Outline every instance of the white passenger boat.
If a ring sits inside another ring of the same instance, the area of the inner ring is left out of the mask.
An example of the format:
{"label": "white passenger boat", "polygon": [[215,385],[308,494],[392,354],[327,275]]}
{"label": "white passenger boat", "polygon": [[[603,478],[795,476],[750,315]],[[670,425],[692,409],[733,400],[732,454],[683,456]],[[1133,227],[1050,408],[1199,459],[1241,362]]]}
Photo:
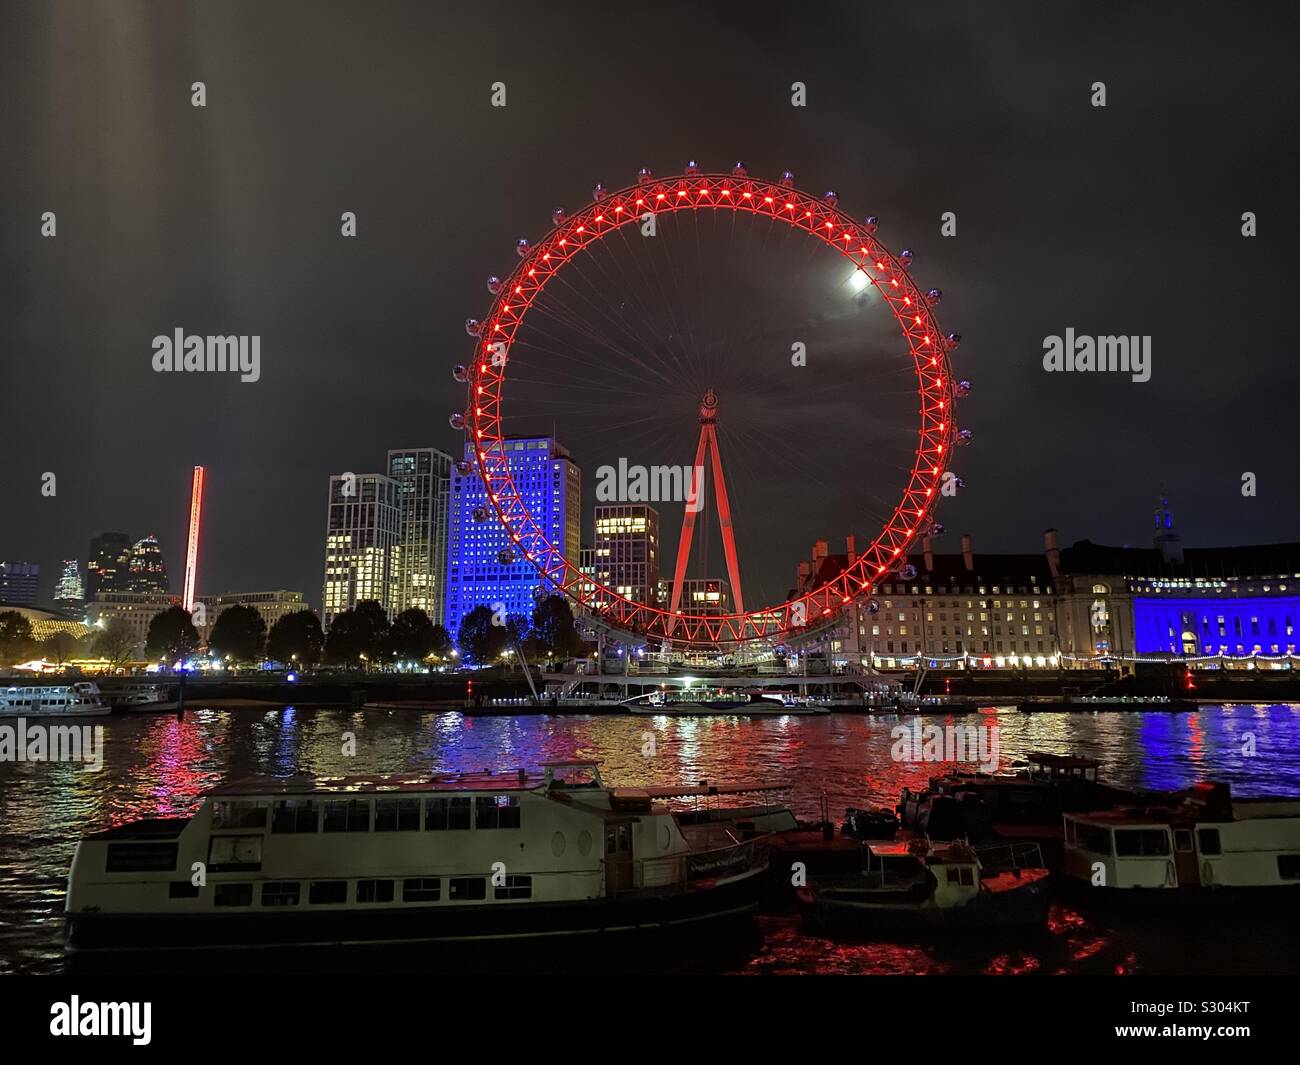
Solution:
{"label": "white passenger boat", "polygon": [[1195,898],[1248,894],[1258,900],[1276,898],[1294,905],[1300,882],[1300,799],[1233,799],[1226,783],[1204,783],[1189,789],[1180,805],[1119,808],[1095,813],[1071,813],[1064,815],[1064,872],[1069,879],[1102,897]]}
{"label": "white passenger boat", "polygon": [[78,681],[59,685],[11,684],[0,688],[0,718],[21,716],[25,718],[52,717],[80,717],[108,715],[111,711],[94,682]]}
{"label": "white passenger boat", "polygon": [[713,697],[687,689],[675,692],[651,692],[625,701],[622,705],[628,712],[639,715],[658,716],[734,716],[757,717],[768,716],[781,717],[793,715],[807,716],[831,713],[828,706],[802,700],[788,693],[765,693],[761,692],[726,694]]}
{"label": "white passenger boat", "polygon": [[541,776],[487,774],[299,781],[251,780],[215,788],[192,818],[130,822],[80,840],[73,858],[66,901],[66,943],[69,951],[144,950],[485,940],[668,927],[741,913],[753,908],[768,863],[764,838],[743,839],[734,825],[680,818],[648,791],[605,787],[594,761],[545,763]]}

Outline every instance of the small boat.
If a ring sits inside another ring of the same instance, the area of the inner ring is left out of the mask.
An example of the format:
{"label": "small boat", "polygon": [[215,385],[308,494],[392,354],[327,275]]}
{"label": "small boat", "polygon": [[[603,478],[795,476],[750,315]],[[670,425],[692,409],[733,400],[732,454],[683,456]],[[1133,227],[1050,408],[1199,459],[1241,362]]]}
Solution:
{"label": "small boat", "polygon": [[57,685],[10,685],[0,689],[0,718],[8,716],[29,718],[46,717],[80,717],[108,715],[112,709],[104,700],[97,685],[87,680]]}
{"label": "small boat", "polygon": [[156,683],[127,683],[129,684],[107,686],[101,693],[114,712],[175,712],[180,705],[174,688],[168,685]]}
{"label": "small boat", "polygon": [[1233,799],[1228,784],[1205,782],[1186,790],[1181,803],[1066,814],[1064,818],[1064,876],[1092,899],[1139,899],[1165,906],[1176,899],[1246,901],[1251,905],[1270,900],[1292,908],[1300,899],[1300,800],[1283,798]]}
{"label": "small boat", "polygon": [[954,772],[931,778],[925,790],[903,789],[896,809],[903,828],[938,839],[984,838],[993,834],[1000,825],[1044,825],[1059,830],[1063,812],[1099,809],[1138,799],[1135,794],[1103,783],[1098,779],[1100,764],[1096,759],[1037,751],[1026,754],[1024,768],[993,773],[973,772]]}
{"label": "small boat", "polygon": [[769,866],[764,836],[742,839],[728,823],[690,823],[643,789],[610,788],[602,782],[596,761],[543,762],[542,773],[494,774],[238,781],[211,790],[194,816],[128,822],[82,838],[72,860],[65,909],[65,944],[68,952],[194,950],[483,941],[663,929],[749,913],[755,906]]}
{"label": "small boat", "polygon": [[970,928],[1044,924],[1049,902],[1049,872],[1035,855],[1036,848],[1019,847],[1014,864],[985,867],[978,852],[963,841],[935,844],[920,838],[907,841],[868,843],[864,848],[869,864],[857,873],[818,879],[795,892],[805,922],[815,928],[829,929],[861,927],[878,929],[933,925]]}
{"label": "small boat", "polygon": [[898,818],[894,812],[882,807],[873,809],[849,808],[845,810],[845,819],[842,825],[842,834],[860,840],[893,840],[900,826]]}

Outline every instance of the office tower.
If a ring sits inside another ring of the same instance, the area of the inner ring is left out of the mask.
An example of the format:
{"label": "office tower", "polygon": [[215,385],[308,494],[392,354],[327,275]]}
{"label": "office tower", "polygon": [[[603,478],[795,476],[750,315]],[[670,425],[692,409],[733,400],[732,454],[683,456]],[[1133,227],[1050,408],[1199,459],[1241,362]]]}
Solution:
{"label": "office tower", "polygon": [[593,568],[596,581],[624,598],[639,603],[655,605],[659,578],[659,514],[655,508],[641,503],[602,504],[595,507]]}
{"label": "office tower", "polygon": [[441,623],[445,610],[444,582],[446,573],[450,483],[453,460],[451,456],[435,448],[390,449],[387,458],[387,473],[397,486],[399,517],[399,539],[392,608],[393,615],[409,608],[423,609],[435,623]]}
{"label": "office tower", "polygon": [[340,474],[329,477],[325,572],[322,604],[322,622],[327,627],[337,613],[351,609],[363,600],[376,600],[391,616],[394,597],[394,577],[399,554],[399,512],[397,483],[383,474]]}
{"label": "office tower", "polygon": [[[508,615],[530,616],[543,580],[535,566],[519,555],[486,495],[486,488],[475,467],[464,474],[453,468],[444,625],[454,637],[464,616],[479,605],[503,604]],[[505,455],[512,479],[525,505],[548,537],[574,565],[579,564],[581,520],[581,473],[565,449],[550,437],[517,437],[504,440]],[[472,463],[472,447],[466,444],[465,459]],[[487,520],[474,521],[476,508]]]}
{"label": "office tower", "polygon": [[66,610],[79,610],[85,602],[85,591],[79,561],[75,559],[61,561],[61,574],[56,584],[54,599],[56,607]]}
{"label": "office tower", "polygon": [[166,594],[169,590],[168,578],[161,548],[157,539],[152,534],[135,542],[131,549],[128,571],[128,590],[133,592]]}
{"label": "office tower", "polygon": [[23,562],[0,562],[0,603],[23,606],[35,606],[38,598],[39,564]]}
{"label": "office tower", "polygon": [[102,592],[124,592],[129,590],[129,570],[132,544],[127,534],[116,532],[105,532],[91,540],[88,558],[86,585],[87,601],[92,601]]}

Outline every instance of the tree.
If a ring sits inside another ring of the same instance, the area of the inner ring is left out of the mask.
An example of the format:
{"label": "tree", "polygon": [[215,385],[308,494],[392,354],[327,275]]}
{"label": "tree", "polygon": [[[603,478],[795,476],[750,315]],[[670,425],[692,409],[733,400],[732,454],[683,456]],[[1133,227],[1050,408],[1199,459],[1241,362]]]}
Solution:
{"label": "tree", "polygon": [[61,630],[54,633],[41,643],[41,649],[42,657],[60,666],[75,655],[78,644],[77,639],[69,632]]}
{"label": "tree", "polygon": [[265,622],[257,610],[250,606],[239,604],[227,607],[217,617],[208,640],[209,650],[223,658],[238,663],[256,663],[263,657],[266,640],[266,629]]}
{"label": "tree", "polygon": [[149,625],[145,647],[147,655],[173,661],[191,655],[199,646],[199,635],[192,622],[189,612],[179,605],[175,605],[154,616]]}
{"label": "tree", "polygon": [[439,660],[444,660],[450,657],[454,648],[454,644],[446,628],[440,624],[434,624],[431,633],[431,646],[430,655]]}
{"label": "tree", "polygon": [[506,626],[493,624],[495,613],[489,606],[479,605],[466,614],[462,620],[457,640],[461,653],[468,661],[481,665],[486,665],[496,660],[508,646],[509,638]]}
{"label": "tree", "polygon": [[398,615],[393,621],[389,636],[389,647],[399,660],[423,661],[433,650],[435,645],[435,626],[425,611],[419,608],[409,608]]}
{"label": "tree", "polygon": [[95,634],[92,646],[93,653],[107,660],[112,668],[119,668],[134,656],[136,641],[134,633],[129,623],[122,617],[113,617],[107,623],[104,629]]}
{"label": "tree", "polygon": [[542,599],[536,604],[532,613],[531,628],[526,648],[530,655],[544,656],[549,660],[585,655],[587,648],[577,631],[569,602],[564,596],[551,595]]}
{"label": "tree", "polygon": [[354,611],[362,651],[370,661],[378,661],[388,657],[390,633],[390,624],[386,613],[381,605],[375,600],[366,600],[358,603]]}
{"label": "tree", "polygon": [[287,664],[295,660],[304,667],[310,667],[320,660],[325,642],[319,619],[313,611],[304,609],[284,616],[277,620],[270,630],[267,641],[267,656],[272,659]]}
{"label": "tree", "polygon": [[330,664],[343,665],[355,665],[364,651],[364,645],[360,626],[357,621],[355,610],[345,610],[335,615],[331,622],[328,634],[325,641],[325,655]]}
{"label": "tree", "polygon": [[35,649],[31,626],[27,618],[15,610],[0,611],[0,664],[13,664],[27,660]]}

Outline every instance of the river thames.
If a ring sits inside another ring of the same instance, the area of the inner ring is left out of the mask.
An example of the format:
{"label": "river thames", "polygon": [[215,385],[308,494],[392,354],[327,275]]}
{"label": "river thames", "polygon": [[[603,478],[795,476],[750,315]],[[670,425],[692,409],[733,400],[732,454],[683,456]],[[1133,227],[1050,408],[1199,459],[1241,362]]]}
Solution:
{"label": "river thames", "polygon": [[[801,818],[817,819],[824,796],[835,819],[849,806],[894,805],[903,786],[920,787],[952,763],[900,763],[891,759],[891,729],[913,717],[845,715],[756,719],[557,715],[490,717],[404,710],[296,708],[196,709],[185,714],[104,718],[104,768],[90,773],[73,764],[0,763],[0,972],[62,972],[62,907],[69,864],[79,836],[140,817],[190,815],[206,788],[240,777],[513,770],[551,759],[598,758],[607,784],[645,786],[744,780],[789,785],[785,800]],[[837,942],[804,934],[792,912],[765,912],[724,944],[701,940],[664,958],[621,953],[596,968],[748,973],[1119,972],[1300,972],[1300,922],[1259,921],[1251,913],[1124,916],[1089,912],[1057,902],[1046,930],[996,941]],[[1033,751],[1082,754],[1101,761],[1101,780],[1127,788],[1168,790],[1210,779],[1229,782],[1236,796],[1300,795],[1300,704],[1204,706],[1194,713],[1021,713],[1005,708],[959,717],[922,715],[923,723],[997,724],[1003,767]],[[429,959],[384,959],[368,963],[380,969],[423,967]],[[318,956],[300,958],[301,966],[352,967],[352,960],[321,963]]]}

